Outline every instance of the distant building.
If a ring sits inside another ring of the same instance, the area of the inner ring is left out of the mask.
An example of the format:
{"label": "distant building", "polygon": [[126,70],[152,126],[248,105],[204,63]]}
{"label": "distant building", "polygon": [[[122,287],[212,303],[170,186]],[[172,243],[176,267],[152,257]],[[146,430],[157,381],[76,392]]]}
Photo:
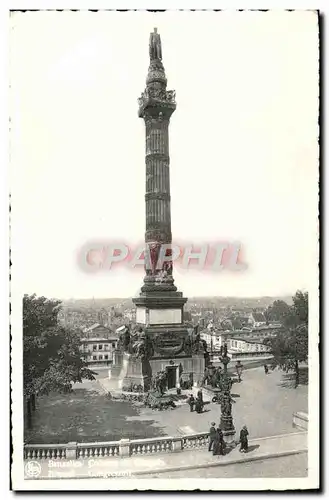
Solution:
{"label": "distant building", "polygon": [[265,345],[257,338],[248,338],[248,339],[241,337],[235,337],[228,339],[227,344],[229,352],[239,352],[243,353],[252,352],[270,352],[271,348],[269,346]]}
{"label": "distant building", "polygon": [[[261,347],[248,347],[248,344],[259,344],[263,347],[263,341],[267,338],[275,337],[281,329],[279,325],[277,325],[272,327],[264,326],[253,329],[254,328],[248,328],[232,331],[223,331],[216,328],[211,329],[205,328],[200,333],[200,338],[206,341],[209,351],[217,351],[226,343],[228,348],[239,351],[244,350],[251,352],[267,351]],[[239,344],[235,342],[239,340]],[[232,344],[232,339],[235,343]]]}
{"label": "distant building", "polygon": [[124,312],[123,317],[124,320],[129,323],[130,322],[136,322],[136,310],[134,309],[129,309]]}
{"label": "distant building", "polygon": [[249,324],[253,326],[254,327],[266,326],[266,319],[263,313],[259,312],[252,312],[249,317]]}
{"label": "distant building", "polygon": [[113,361],[113,352],[117,345],[118,339],[118,335],[102,325],[97,323],[84,330],[81,342],[81,347],[80,347],[83,357],[88,364],[95,365],[110,365]]}

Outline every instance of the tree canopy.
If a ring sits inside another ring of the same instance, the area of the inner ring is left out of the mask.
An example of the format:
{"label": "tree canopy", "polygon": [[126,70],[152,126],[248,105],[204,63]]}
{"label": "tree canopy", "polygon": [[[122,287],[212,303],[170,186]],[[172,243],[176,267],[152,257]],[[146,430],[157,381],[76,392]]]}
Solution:
{"label": "tree canopy", "polygon": [[67,392],[71,390],[73,382],[80,382],[84,379],[94,379],[94,373],[89,368],[81,356],[80,345],[80,339],[78,333],[63,327],[58,322],[58,315],[61,305],[60,301],[34,296],[25,295],[23,299],[23,359],[24,395],[29,396],[36,394],[46,394],[52,391]]}
{"label": "tree canopy", "polygon": [[296,375],[296,381],[295,385],[297,388],[299,381],[299,363],[307,361],[308,357],[308,292],[297,291],[293,298],[293,305],[287,308],[280,303],[279,307],[275,306],[276,311],[280,310],[282,314],[279,319],[282,323],[284,327],[283,331],[278,334],[275,338],[269,338],[266,342],[271,348],[271,353],[274,355],[273,364],[279,366],[287,371],[294,370]]}
{"label": "tree canopy", "polygon": [[273,302],[273,304],[268,307],[265,312],[266,319],[270,322],[273,321],[279,321],[283,322],[286,315],[290,313],[290,308],[288,304],[284,301],[282,300],[277,300]]}

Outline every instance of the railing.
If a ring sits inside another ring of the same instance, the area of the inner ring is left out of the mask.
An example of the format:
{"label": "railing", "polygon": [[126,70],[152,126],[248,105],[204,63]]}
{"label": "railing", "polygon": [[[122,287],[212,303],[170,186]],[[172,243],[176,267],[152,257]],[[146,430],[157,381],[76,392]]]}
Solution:
{"label": "railing", "polygon": [[24,445],[24,459],[62,459],[66,458],[66,453],[67,445],[58,444],[54,445],[46,445],[42,444],[38,445]]}
{"label": "railing", "polygon": [[119,456],[120,442],[98,442],[93,443],[77,443],[76,452],[76,458],[83,458],[106,457]]}
{"label": "railing", "polygon": [[194,449],[203,448],[207,446],[209,433],[205,433],[190,435],[186,436],[182,438],[182,449]]}
{"label": "railing", "polygon": [[173,451],[173,442],[175,438],[166,437],[162,438],[144,439],[130,441],[130,455],[140,455],[156,453],[164,453]]}
{"label": "railing", "polygon": [[119,441],[107,442],[83,443],[69,443],[65,445],[24,445],[24,459],[31,459],[76,459],[112,457],[122,457],[151,454],[166,453],[180,451],[187,449],[198,449],[206,446],[208,441],[208,432],[204,433],[174,437],[162,437],[146,439],[139,439],[135,440],[123,439]]}

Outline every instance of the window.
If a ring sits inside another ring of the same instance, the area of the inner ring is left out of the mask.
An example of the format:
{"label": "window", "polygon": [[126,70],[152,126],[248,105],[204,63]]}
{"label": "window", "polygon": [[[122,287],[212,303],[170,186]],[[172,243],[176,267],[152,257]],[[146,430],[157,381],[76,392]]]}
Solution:
{"label": "window", "polygon": [[103,349],[103,345],[101,344],[100,343],[98,347],[100,351],[101,350]]}
{"label": "window", "polygon": [[93,361],[94,360],[97,360],[97,356],[92,356]]}
{"label": "window", "polygon": [[108,350],[108,344],[104,344],[104,350]]}
{"label": "window", "polygon": [[108,355],[105,355],[104,358],[106,361],[108,359]]}
{"label": "window", "polygon": [[99,360],[102,360],[103,358],[103,356],[101,354],[99,357]]}
{"label": "window", "polygon": [[115,343],[112,343],[112,348],[115,348]]}
{"label": "window", "polygon": [[93,349],[94,351],[97,350],[97,345],[93,345]]}

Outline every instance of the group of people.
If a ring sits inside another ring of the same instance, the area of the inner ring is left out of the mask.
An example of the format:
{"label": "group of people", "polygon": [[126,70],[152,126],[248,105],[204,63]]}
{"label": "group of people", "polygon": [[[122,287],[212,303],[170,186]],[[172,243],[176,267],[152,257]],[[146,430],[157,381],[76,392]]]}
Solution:
{"label": "group of people", "polygon": [[202,390],[200,389],[197,394],[197,397],[195,398],[192,393],[188,398],[187,402],[190,408],[190,412],[196,411],[196,413],[202,413],[204,405],[203,398]]}
{"label": "group of people", "polygon": [[[216,430],[216,424],[213,422],[211,425],[209,432],[209,442],[208,451],[213,453],[213,455],[225,455],[225,448],[226,444],[225,443],[223,433],[219,425]],[[240,447],[239,451],[245,453],[248,451],[248,437],[249,433],[245,424],[240,431],[239,441]]]}

